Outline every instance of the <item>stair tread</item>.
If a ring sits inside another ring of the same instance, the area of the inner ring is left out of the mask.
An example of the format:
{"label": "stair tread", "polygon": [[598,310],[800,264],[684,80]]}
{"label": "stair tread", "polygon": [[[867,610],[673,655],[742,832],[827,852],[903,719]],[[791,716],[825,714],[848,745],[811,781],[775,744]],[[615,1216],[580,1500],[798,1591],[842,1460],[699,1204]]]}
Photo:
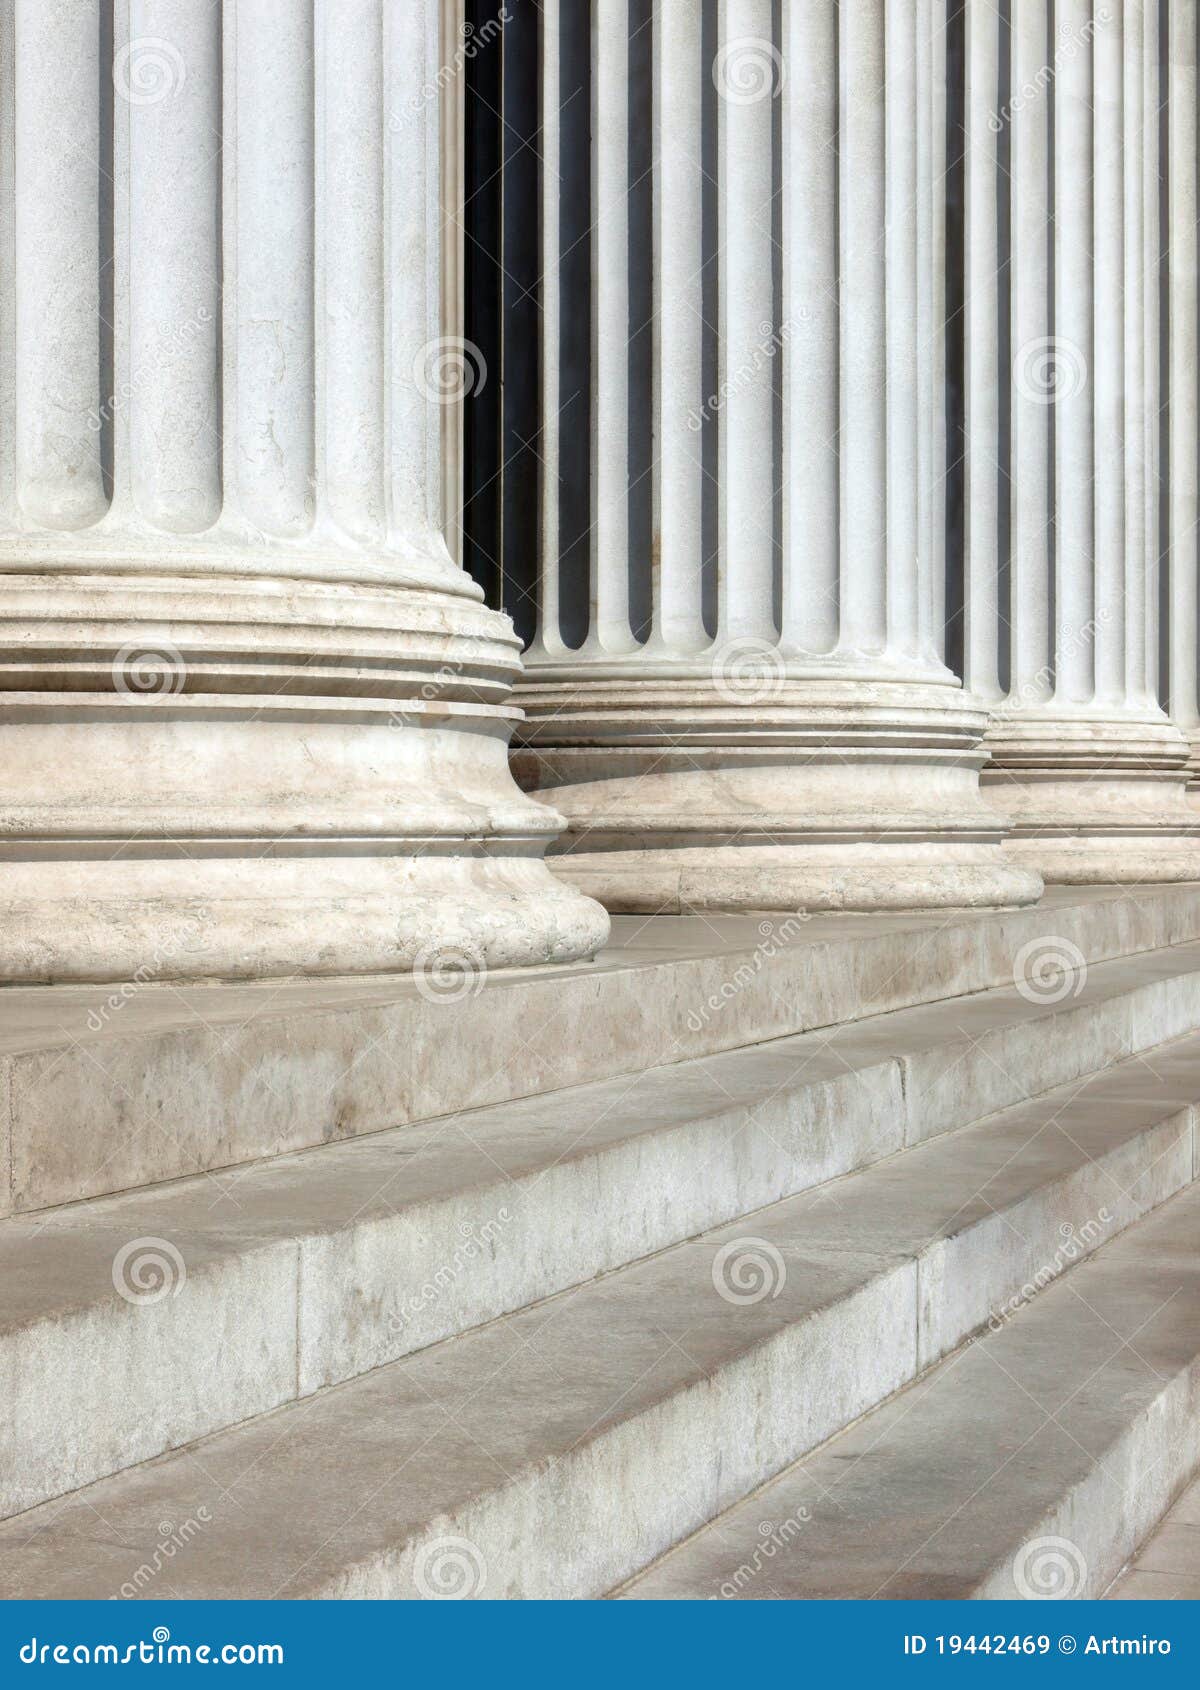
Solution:
{"label": "stair tread", "polygon": [[[1099,1595],[1200,1460],[1196,1412],[1200,1373],[1200,1190],[1193,1186],[1130,1228],[1016,1313],[677,1546],[618,1593],[625,1598],[936,1599],[1019,1596],[1062,1573],[1069,1585],[1060,1595]],[[1162,1411],[1174,1392],[1174,1413]]]}
{"label": "stair tread", "polygon": [[[1154,1185],[1159,1164],[1175,1181],[1142,1194],[1146,1207],[1192,1176],[1191,1126],[1171,1114],[1179,1098],[1200,1094],[1200,1034],[1154,1054],[1156,1096],[1130,1076],[1139,1059],[837,1182],[825,1202],[806,1192],[504,1318],[37,1508],[0,1526],[0,1590],[22,1595],[112,1595],[152,1546],[158,1522],[214,1515],[153,1588],[160,1595],[363,1593],[346,1572],[396,1561],[419,1536],[531,1478],[564,1491],[563,1519],[521,1516],[538,1541],[564,1533],[554,1576],[569,1583],[573,1536],[566,1463],[630,1459],[619,1434],[637,1422],[654,1434],[654,1411],[669,1400],[703,1419],[706,1400],[724,1388],[747,1422],[736,1443],[699,1437],[687,1444],[687,1470],[703,1470],[685,1495],[677,1447],[664,1435],[655,1459],[681,1486],[668,1543],[788,1461],[915,1375],[924,1320],[918,1266],[949,1239],[1005,1225],[1005,1215],[1073,1170],[1099,1191],[1114,1181],[1100,1161],[1160,1124],[1137,1170]],[[746,1239],[771,1247],[786,1266],[771,1295],[751,1303],[726,1301],[715,1289],[713,1260],[723,1244],[744,1248]],[[1028,1247],[1041,1250],[1062,1209],[1052,1201]],[[962,1202],[980,1179],[1002,1181],[981,1205]],[[918,1178],[902,1221],[897,1192],[909,1176]],[[1078,1107],[1069,1129],[1052,1123],[1055,1109]],[[1019,1250],[1000,1272],[1005,1283],[1025,1266]],[[787,1335],[786,1373],[770,1346]],[[814,1383],[801,1402],[790,1382],[799,1376]],[[956,1293],[942,1278],[932,1283],[943,1302]],[[506,1565],[494,1575],[505,1587],[519,1574]],[[646,1526],[644,1561],[660,1550]],[[986,1303],[959,1319],[986,1318]],[[930,1192],[919,1198],[920,1168]]]}
{"label": "stair tread", "polygon": [[1090,966],[1200,941],[1200,912],[1187,888],[1164,887],[1131,900],[1117,888],[1052,888],[1037,910],[770,919],[661,917],[618,923],[614,945],[592,965],[499,972],[469,1001],[469,1037],[465,1037],[460,993],[444,1000],[410,980],[293,982],[193,988],[146,982],[130,988],[12,988],[3,993],[0,1078],[9,1099],[0,1139],[11,1173],[0,1200],[3,1212],[30,1212],[373,1133],[470,1108],[607,1080],[920,1004],[959,1002],[979,991],[1012,986],[1014,962],[1052,950]]}
{"label": "stair tread", "polygon": [[[1054,1020],[1060,1012],[1108,1003],[1142,987],[1200,971],[1200,942],[1093,966],[1079,995],[1053,1007],[1029,1001],[1014,988],[990,990],[950,1004],[924,1005],[648,1071],[636,1079],[602,1082],[462,1112],[455,1116],[272,1158],[266,1162],[0,1220],[0,1334],[112,1299],[113,1240],[167,1236],[185,1253],[190,1273],[219,1260],[308,1235],[328,1234],[467,1192],[483,1192],[593,1155],[601,1148],[762,1105],[782,1092],[943,1049],[951,1070],[988,1030]],[[904,1148],[904,1135],[894,1131],[872,1148],[880,1159]]]}

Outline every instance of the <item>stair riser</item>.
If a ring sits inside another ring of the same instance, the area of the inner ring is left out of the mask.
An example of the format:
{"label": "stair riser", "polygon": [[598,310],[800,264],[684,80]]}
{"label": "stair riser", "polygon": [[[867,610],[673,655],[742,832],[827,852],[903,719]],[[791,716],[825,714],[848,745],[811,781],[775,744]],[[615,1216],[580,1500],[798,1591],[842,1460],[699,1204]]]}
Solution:
{"label": "stair riser", "polygon": [[600,1597],[617,1581],[792,1459],[796,1451],[816,1444],[912,1376],[915,1270],[909,1262],[819,1314],[788,1328],[699,1386],[677,1393],[652,1410],[576,1446],[566,1457],[522,1475],[518,1481],[432,1523],[429,1532],[371,1563],[351,1568],[334,1583],[289,1588],[287,1596],[354,1599],[411,1599],[421,1596],[413,1570],[424,1549],[446,1537],[464,1537],[482,1557],[487,1583],[476,1593],[489,1598],[551,1599]]}
{"label": "stair riser", "polygon": [[950,1353],[971,1332],[1000,1325],[1073,1265],[1188,1185],[1193,1178],[1196,1110],[1188,1109],[1080,1169],[1075,1174],[955,1236],[932,1244],[922,1255],[919,1270],[920,1321],[919,1366],[922,1371]]}
{"label": "stair riser", "polygon": [[1153,1405],[1115,1444],[1103,1452],[1088,1478],[1074,1487],[1058,1509],[1046,1516],[1019,1542],[1010,1544],[985,1580],[962,1595],[977,1599],[1012,1599],[1016,1594],[1012,1568],[1025,1543],[1044,1536],[1064,1539],[1081,1550],[1087,1574],[1073,1595],[1078,1599],[1099,1599],[1200,1470],[1200,1359],[1167,1381]]}
{"label": "stair riser", "polygon": [[[1040,1019],[992,1028],[982,1035],[951,1046],[902,1057],[909,1145],[918,1143],[964,1124],[965,1107],[976,1121],[1038,1093],[1106,1069],[1132,1055],[1200,1029],[1200,974],[1186,974],[1143,986],[1113,998],[1077,1005],[1065,1001],[1061,1009]],[[946,1005],[947,1032],[956,1028],[956,1006]]]}
{"label": "stair riser", "polygon": [[[0,1512],[8,1515],[320,1388],[349,1378],[898,1150],[906,1138],[905,1098],[897,1062],[776,1097],[748,1123],[743,1112],[628,1141],[533,1176],[356,1226],[219,1259],[189,1272],[177,1296],[135,1306],[115,1295],[86,1313],[10,1333],[0,1343],[0,1376],[10,1381]],[[1018,1224],[1031,1245],[1018,1260],[1011,1231],[993,1217],[929,1252],[923,1356],[939,1352],[988,1319],[993,1308],[1061,1249],[1057,1228],[1068,1220],[1081,1228],[1105,1202],[1116,1218],[1104,1237],[1191,1178],[1190,1149],[1165,1154],[1185,1128],[1165,1122],[1122,1148],[1120,1180],[1128,1184],[1147,1166],[1146,1186],[1118,1210],[1110,1181],[1091,1165]],[[997,1279],[991,1256],[1010,1262],[1009,1279]]]}
{"label": "stair riser", "polygon": [[[412,1568],[424,1549],[446,1536],[466,1538],[481,1555],[491,1583],[482,1595],[536,1599],[601,1596],[709,1519],[913,1379],[936,1349],[954,1349],[979,1323],[977,1302],[936,1304],[934,1286],[955,1286],[956,1272],[925,1274],[926,1261],[944,1249],[936,1243],[920,1259],[882,1273],[869,1287],[737,1359],[699,1387],[679,1393],[645,1414],[607,1429],[560,1460],[436,1522],[428,1533],[381,1560],[350,1570],[334,1584],[288,1592],[313,1597],[400,1599],[418,1595]],[[1058,1241],[1062,1216],[1094,1204],[1097,1193],[1124,1179],[1136,1187],[1122,1208],[1129,1222],[1191,1180],[1191,1115],[1190,1111],[1012,1209],[1009,1220],[1030,1232],[1030,1246],[1018,1262],[1011,1251],[992,1251],[998,1224],[981,1222],[941,1264],[969,1269],[987,1307],[1000,1307],[1019,1290],[1033,1258],[1047,1259]]]}
{"label": "stair riser", "polygon": [[233,1424],[296,1397],[295,1314],[298,1288],[296,1247],[291,1243],[227,1262],[219,1273],[189,1274],[178,1296],[139,1307],[115,1300],[83,1314],[6,1336],[0,1342],[0,1375],[5,1412],[0,1428],[0,1516],[5,1517],[154,1456],[206,1432]]}
{"label": "stair riser", "polygon": [[[1166,888],[1128,900],[1103,899],[917,928],[903,922],[880,933],[805,926],[796,934],[750,941],[745,953],[491,980],[468,1002],[429,1002],[408,988],[391,1000],[279,1012],[273,993],[247,993],[237,1021],[207,1023],[203,1000],[188,1026],[145,1030],[136,1023],[161,988],[139,987],[136,1008],[117,993],[113,1010],[101,996],[101,1032],[92,1036],[86,993],[79,998],[69,1044],[59,1040],[0,1058],[0,1154],[7,1153],[13,1179],[0,1195],[0,1213],[26,1212],[348,1138],[492,1103],[564,1088],[661,1065],[1013,983],[1015,961],[1028,943],[1051,937],[1056,948],[1091,963],[1200,939],[1200,903],[1190,888]],[[464,1012],[470,1016],[470,1038],[462,1038]]]}

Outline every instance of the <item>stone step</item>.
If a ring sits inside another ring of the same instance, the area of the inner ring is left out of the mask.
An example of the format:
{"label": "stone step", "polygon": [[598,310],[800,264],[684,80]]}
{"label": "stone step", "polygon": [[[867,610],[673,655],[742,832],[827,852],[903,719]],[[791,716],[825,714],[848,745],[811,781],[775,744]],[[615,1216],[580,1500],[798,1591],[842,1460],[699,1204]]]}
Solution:
{"label": "stone step", "polygon": [[1188,1485],[1200,1465],[1200,1187],[1194,1186],[1136,1225],[923,1378],[698,1531],[617,1593],[639,1599],[936,1599],[1099,1596]]}
{"label": "stone step", "polygon": [[[0,1363],[12,1407],[0,1441],[0,1513],[8,1515],[216,1430],[340,1382],[753,1211],[1128,1057],[1181,1028],[1200,1028],[1200,944],[1098,965],[1058,1004],[1045,1005],[1013,988],[883,1016],[651,1072],[634,1081],[606,1082],[284,1158],[219,1178],[212,1175],[0,1223]],[[1147,1097],[1166,1114],[1200,1095],[1186,1074],[1171,1095]],[[1040,1125],[1047,1111],[1037,1106],[1011,1129]],[[1118,1083],[1142,1087],[1141,1069]]]}
{"label": "stone step", "polygon": [[122,987],[12,988],[0,991],[0,1152],[11,1173],[0,1185],[0,1213],[32,1211],[387,1129],[498,1102],[534,1096],[910,1007],[1005,987],[1056,955],[1079,967],[1200,940],[1200,902],[1190,886],[1139,887],[1136,900],[1112,888],[1052,888],[1035,910],[927,915],[617,918],[612,945],[592,964],[502,971],[489,976],[452,947],[414,977],[183,986],[155,982],[153,970]]}
{"label": "stone step", "polygon": [[[1200,1038],[1196,1036],[745,1218],[533,1306],[44,1505],[0,1525],[0,1595],[34,1597],[418,1596],[463,1579],[493,1596],[598,1596],[888,1396],[990,1318],[1003,1327],[1009,1304],[1182,1187],[1195,1172],[1195,1112],[1179,1101],[1200,1095]],[[138,1417],[120,1400],[110,1410],[127,1432]]]}

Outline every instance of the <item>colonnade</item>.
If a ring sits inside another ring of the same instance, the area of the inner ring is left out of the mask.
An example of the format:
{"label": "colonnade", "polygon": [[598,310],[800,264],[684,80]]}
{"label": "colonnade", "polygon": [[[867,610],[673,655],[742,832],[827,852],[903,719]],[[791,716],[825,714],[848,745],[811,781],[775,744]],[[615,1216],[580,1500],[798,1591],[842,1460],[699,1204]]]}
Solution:
{"label": "colonnade", "polygon": [[[1172,0],[1167,77],[1161,73],[1158,1],[1016,0],[1006,10],[972,0],[953,16],[935,0],[784,5],[778,38],[769,0],[724,0],[714,9],[668,0],[653,9],[654,175],[653,460],[635,467],[622,456],[627,395],[627,200],[604,168],[592,176],[591,571],[583,643],[573,636],[556,530],[557,315],[577,305],[551,294],[546,325],[541,625],[519,696],[527,712],[516,767],[569,818],[554,868],[616,909],[789,907],[868,908],[1031,902],[1045,881],[1122,882],[1198,877],[1197,815],[1188,801],[1189,740],[1196,742],[1196,7]],[[599,162],[631,121],[629,0],[593,0],[592,151]],[[653,530],[630,548],[629,488],[641,474],[653,480]],[[546,33],[543,126],[553,134],[562,96],[553,30]],[[545,172],[545,272],[559,263],[555,171]],[[716,127],[716,217],[704,216],[706,137]],[[715,339],[718,380],[704,388],[704,336]],[[1162,103],[1168,102],[1170,164],[1159,142]]]}

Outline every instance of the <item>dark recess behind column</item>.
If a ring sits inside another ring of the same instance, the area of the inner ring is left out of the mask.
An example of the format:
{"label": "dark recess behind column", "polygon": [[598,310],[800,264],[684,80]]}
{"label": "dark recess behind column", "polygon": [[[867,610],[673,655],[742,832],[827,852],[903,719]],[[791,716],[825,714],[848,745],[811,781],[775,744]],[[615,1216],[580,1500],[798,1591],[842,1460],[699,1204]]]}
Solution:
{"label": "dark recess behind column", "polygon": [[464,197],[465,201],[464,303],[466,339],[478,349],[487,373],[482,385],[469,395],[464,403],[463,559],[466,569],[484,590],[488,603],[498,607],[502,601],[502,487],[501,194],[503,42],[501,32],[493,32],[494,11],[482,0],[467,0],[466,19],[477,46],[466,60]]}
{"label": "dark recess behind column", "polygon": [[591,197],[590,156],[591,104],[590,45],[590,6],[579,0],[560,6],[560,185],[559,189],[561,326],[560,331],[559,532],[560,631],[568,646],[579,647],[587,636],[589,620],[590,435]]}
{"label": "dark recess behind column", "polygon": [[540,308],[538,286],[540,270],[539,207],[539,11],[533,0],[517,0],[509,5],[503,45],[502,276],[502,420],[501,605],[513,618],[517,632],[526,644],[536,631],[538,610],[539,518]]}
{"label": "dark recess behind column", "polygon": [[961,677],[964,663],[964,450],[965,441],[964,312],[965,110],[964,106],[965,32],[964,0],[952,0],[948,8],[946,46],[946,270],[945,274],[946,346],[946,414],[945,563],[946,665]]}

